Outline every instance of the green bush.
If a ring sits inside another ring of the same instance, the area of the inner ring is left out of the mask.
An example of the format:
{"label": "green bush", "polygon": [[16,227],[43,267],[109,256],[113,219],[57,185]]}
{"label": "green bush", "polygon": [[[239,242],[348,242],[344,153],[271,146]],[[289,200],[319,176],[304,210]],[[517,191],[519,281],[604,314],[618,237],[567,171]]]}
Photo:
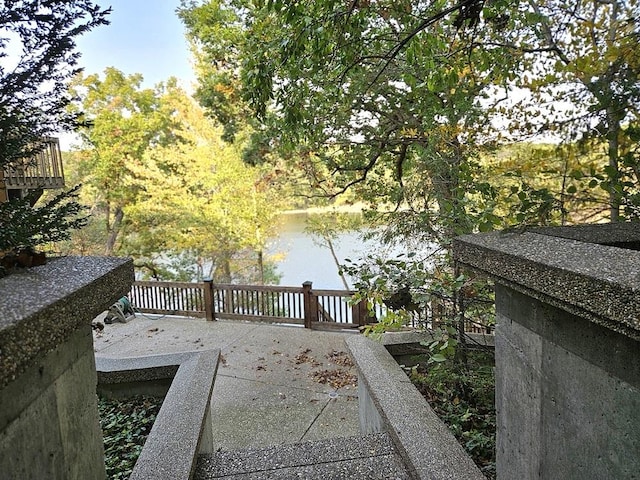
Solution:
{"label": "green bush", "polygon": [[460,363],[449,360],[437,363],[427,362],[412,368],[409,374],[412,381],[438,415],[450,429],[462,446],[489,479],[495,478],[495,433],[496,429],[494,361],[492,352],[480,351],[469,351],[467,355],[467,364],[464,368]]}
{"label": "green bush", "polygon": [[163,401],[162,397],[136,396],[121,400],[107,399],[99,396],[98,405],[101,425],[103,433],[107,478],[111,480],[121,480],[128,479],[139,456],[145,441],[151,429]]}

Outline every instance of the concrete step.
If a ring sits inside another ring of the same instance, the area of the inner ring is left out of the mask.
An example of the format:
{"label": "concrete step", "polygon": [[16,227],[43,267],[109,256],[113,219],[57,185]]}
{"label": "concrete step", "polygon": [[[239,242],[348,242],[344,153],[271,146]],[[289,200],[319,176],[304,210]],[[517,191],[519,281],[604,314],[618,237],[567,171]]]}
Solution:
{"label": "concrete step", "polygon": [[199,456],[196,472],[195,480],[223,479],[232,480],[291,479],[360,480],[393,479],[402,480],[411,478],[408,473],[388,434],[370,434],[367,435],[281,445],[253,449],[225,451]]}

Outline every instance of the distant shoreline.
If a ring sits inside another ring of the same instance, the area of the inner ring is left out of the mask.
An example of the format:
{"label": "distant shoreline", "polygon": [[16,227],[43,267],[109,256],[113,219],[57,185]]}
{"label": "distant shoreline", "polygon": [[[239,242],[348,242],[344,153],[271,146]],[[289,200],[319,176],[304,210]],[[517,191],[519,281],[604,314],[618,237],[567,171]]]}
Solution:
{"label": "distant shoreline", "polygon": [[354,203],[356,204],[348,205],[331,206],[323,207],[310,207],[305,209],[301,209],[285,210],[279,213],[283,215],[304,214],[340,213],[362,213],[366,205],[362,203]]}

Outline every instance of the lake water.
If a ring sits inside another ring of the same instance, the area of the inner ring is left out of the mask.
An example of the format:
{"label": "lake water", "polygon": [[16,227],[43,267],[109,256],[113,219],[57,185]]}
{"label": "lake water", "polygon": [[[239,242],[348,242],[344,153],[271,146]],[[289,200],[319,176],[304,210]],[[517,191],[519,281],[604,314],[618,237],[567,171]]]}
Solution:
{"label": "lake water", "polygon": [[[289,286],[301,286],[304,281],[311,281],[314,287],[320,289],[345,289],[338,274],[338,269],[329,249],[318,245],[313,236],[305,232],[307,213],[289,213],[282,216],[280,234],[268,247],[268,253],[273,254],[282,253],[285,257],[277,263],[277,271],[281,276],[280,285]],[[359,232],[348,232],[339,235],[333,244],[340,262],[344,262],[345,258],[356,260],[380,249],[379,244],[373,241],[363,241]]]}

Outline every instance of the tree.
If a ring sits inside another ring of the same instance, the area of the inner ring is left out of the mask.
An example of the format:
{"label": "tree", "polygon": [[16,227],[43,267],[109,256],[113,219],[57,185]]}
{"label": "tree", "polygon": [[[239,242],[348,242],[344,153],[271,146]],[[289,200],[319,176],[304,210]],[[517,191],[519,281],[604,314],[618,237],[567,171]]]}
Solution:
{"label": "tree", "polygon": [[99,6],[88,0],[81,0],[70,3],[34,0],[7,0],[0,5],[0,56],[3,60],[0,71],[0,166],[4,167],[18,160],[30,157],[42,148],[42,137],[55,135],[58,131],[74,129],[78,124],[78,115],[65,110],[71,99],[67,92],[67,82],[79,71],[76,67],[79,55],[75,50],[75,38],[94,28],[107,23],[106,17],[111,9],[101,10]]}
{"label": "tree", "polygon": [[510,9],[508,23],[502,43],[521,53],[520,70],[522,74],[513,84],[531,93],[527,100],[505,112],[511,119],[511,126],[527,133],[550,132],[567,144],[576,142],[582,145],[582,150],[600,151],[605,162],[599,174],[594,176],[592,185],[600,187],[609,194],[609,217],[613,222],[623,217],[638,217],[639,177],[637,142],[639,138],[640,78],[640,63],[638,17],[640,6],[636,0],[627,1],[615,0],[604,2],[596,0],[582,1],[578,3],[559,0],[531,0],[519,8]]}
{"label": "tree", "polygon": [[[164,173],[157,170],[146,172],[146,189],[138,201],[127,210],[130,218],[130,232],[122,247],[139,260],[148,259],[157,269],[168,256],[178,259],[187,257],[196,268],[193,277],[197,279],[211,278],[220,283],[243,282],[265,282],[264,265],[267,261],[263,259],[266,242],[273,235],[278,202],[269,186],[269,178],[262,175],[258,169],[243,164],[238,149],[220,142],[220,129],[210,129],[218,135],[217,140],[197,144],[168,147],[153,152],[159,158],[169,158],[181,167],[173,173]],[[156,255],[155,261],[149,252]]]}
{"label": "tree", "polygon": [[[470,8],[482,2],[463,2],[447,8],[421,2],[316,2],[211,2],[182,4],[189,13],[188,30],[212,67],[200,69],[204,87],[224,62],[215,56],[224,52],[232,58],[240,93],[231,99],[216,97],[214,103],[204,105],[214,110],[219,102],[241,100],[262,120],[273,141],[292,158],[297,158],[315,190],[331,198],[350,191],[370,205],[369,213],[387,226],[383,239],[394,243],[437,241],[446,247],[453,236],[474,231],[481,224],[497,225],[501,221],[494,213],[496,191],[488,184],[479,180],[478,151],[491,144],[496,136],[486,121],[486,89],[509,80],[509,68],[517,59],[510,49],[498,47],[487,49],[474,48],[479,39],[498,37],[502,28],[499,1],[486,8],[482,28],[478,28],[478,12]],[[238,39],[235,50],[224,50],[215,36],[201,36],[201,32],[225,31],[229,28]],[[464,318],[460,294],[462,281],[448,282],[452,287],[453,318],[462,326]],[[408,288],[409,284],[384,287],[388,292]],[[451,272],[455,280],[460,272]]]}
{"label": "tree", "polygon": [[[43,138],[61,131],[75,128],[78,124],[78,115],[69,113],[66,108],[70,101],[66,88],[67,81],[77,73],[76,65],[79,54],[75,52],[75,38],[106,22],[108,11],[87,0],[81,0],[70,3],[34,0],[7,0],[0,5],[0,124],[0,182],[3,186],[2,171],[44,149]],[[66,238],[71,230],[81,227],[85,223],[78,215],[81,209],[74,201],[75,190],[57,196],[41,207],[33,208],[33,200],[3,203],[0,215],[0,252],[17,247],[31,247],[47,241]]]}
{"label": "tree", "polygon": [[174,120],[175,108],[165,99],[177,89],[175,80],[170,80],[166,85],[162,84],[153,89],[144,89],[140,87],[143,78],[139,74],[127,76],[113,67],[105,69],[103,80],[96,74],[76,78],[73,85],[73,92],[80,99],[77,108],[82,110],[87,125],[79,129],[84,147],[90,154],[86,159],[91,165],[91,174],[87,181],[93,187],[104,214],[106,237],[104,252],[108,255],[113,253],[123,223],[126,207],[134,203],[146,186],[139,176],[145,168],[146,153],[155,147],[179,141],[180,124]]}
{"label": "tree", "polygon": [[[85,144],[85,149],[68,155],[70,163],[68,170],[76,180],[85,182],[84,197],[93,207],[95,223],[74,239],[74,245],[84,247],[96,240],[96,218],[102,223],[109,210],[105,206],[107,189],[113,204],[120,208],[121,226],[116,247],[119,254],[132,256],[139,271],[156,279],[197,280],[214,277],[218,282],[243,281],[262,281],[269,276],[268,259],[262,259],[266,242],[274,230],[278,201],[273,186],[278,181],[268,171],[242,163],[240,147],[221,141],[222,129],[205,117],[201,108],[182,90],[170,85],[155,96],[157,104],[151,115],[114,115],[95,100],[99,98],[110,106],[124,104],[125,99],[138,95],[129,88],[110,88],[108,97],[96,94],[91,99],[98,114],[94,117],[92,130],[88,134],[98,148]],[[165,124],[153,115],[160,112],[170,112],[171,124],[179,126],[179,130],[168,130],[163,142],[157,136],[147,143],[145,130],[141,132],[135,129]],[[117,75],[116,79],[130,85],[123,76]],[[131,154],[135,145],[140,145],[139,153]],[[98,236],[104,243],[104,233]]]}
{"label": "tree", "polygon": [[[240,98],[272,128],[272,140],[296,153],[290,156],[301,158],[313,185],[324,194],[332,197],[351,189],[375,207],[381,204],[396,210],[391,220],[404,219],[398,226],[423,225],[422,231],[441,238],[473,230],[463,210],[484,207],[470,205],[471,194],[491,194],[487,188],[473,183],[475,146],[491,139],[482,137],[484,120],[479,102],[487,85],[497,81],[512,60],[508,51],[498,48],[488,51],[469,48],[469,39],[457,27],[460,17],[453,17],[425,35],[415,33],[426,19],[439,15],[430,4],[386,3],[320,1],[303,4],[274,2],[228,2],[183,3],[183,19],[202,54],[200,58],[211,65],[201,68],[201,91],[211,86],[220,91],[219,67],[229,65],[235,76],[233,98],[215,96],[215,102],[204,104],[211,109]],[[412,43],[404,49],[395,49],[405,30],[412,32]],[[495,33],[495,22],[487,22],[488,33]],[[234,48],[226,48],[226,38],[234,38]]]}
{"label": "tree", "polygon": [[328,249],[333,259],[345,290],[350,290],[349,284],[341,266],[341,262],[337,254],[335,247],[335,243],[341,233],[357,231],[363,225],[361,217],[350,213],[343,213],[335,211],[329,214],[321,214],[310,216],[307,218],[305,231],[314,237],[314,241],[317,245]]}
{"label": "tree", "polygon": [[[603,171],[564,169],[562,178],[576,180],[591,175],[587,189],[600,185],[610,191],[611,216],[615,219],[623,198],[633,201],[636,196],[634,137],[638,64],[635,2],[492,1],[412,2],[318,0],[307,2],[221,0],[182,3],[183,17],[205,64],[200,73],[202,88],[217,87],[215,74],[227,64],[234,76],[234,95],[209,97],[208,109],[231,102],[253,111],[276,145],[301,159],[315,189],[330,197],[350,190],[370,204],[372,212],[392,227],[385,239],[399,243],[408,238],[437,241],[446,249],[452,236],[505,225],[499,214],[513,210],[515,224],[566,219],[564,212],[556,216],[553,208],[568,206],[567,195],[578,193],[578,186],[562,181],[558,199],[549,188],[524,184],[509,185],[508,198],[479,162],[481,155],[509,142],[549,130],[550,126],[577,125],[571,115],[546,121],[539,112],[548,112],[544,104],[567,97],[575,105],[586,105],[586,112],[601,112],[610,165]],[[467,282],[444,255],[454,317],[464,321]],[[530,110],[522,109],[511,96],[518,87],[535,87]],[[581,147],[565,131],[566,148]],[[233,49],[218,40],[234,37]],[[592,119],[582,124],[599,131]],[[509,121],[491,122],[502,115]],[[628,154],[617,147],[628,144]],[[629,171],[622,177],[621,164]],[[596,57],[605,48],[604,59]],[[579,90],[568,89],[577,82]]]}

